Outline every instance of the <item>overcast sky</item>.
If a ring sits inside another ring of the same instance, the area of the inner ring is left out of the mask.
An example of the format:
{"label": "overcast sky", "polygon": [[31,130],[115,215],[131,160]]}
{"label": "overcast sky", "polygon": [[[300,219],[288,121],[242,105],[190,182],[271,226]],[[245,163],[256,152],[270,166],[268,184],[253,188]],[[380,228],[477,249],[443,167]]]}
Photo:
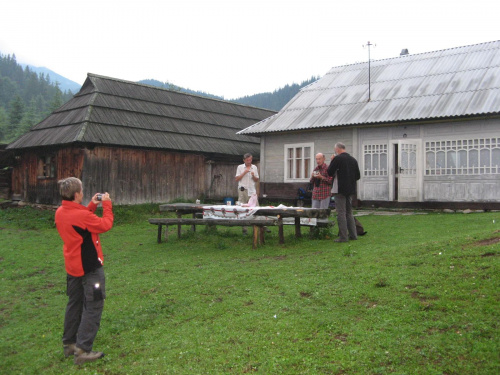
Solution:
{"label": "overcast sky", "polygon": [[422,0],[416,1],[394,0],[251,0],[6,0],[2,3],[0,21],[0,51],[3,55],[16,53],[17,62],[46,67],[80,84],[84,82],[88,72],[132,81],[150,78],[222,96],[228,99],[274,90],[285,85],[324,75],[331,67],[365,61],[368,57],[367,49],[362,47],[369,41],[377,46],[371,50],[371,59],[396,58],[404,47],[414,54],[496,40],[500,39],[499,13],[500,0]]}

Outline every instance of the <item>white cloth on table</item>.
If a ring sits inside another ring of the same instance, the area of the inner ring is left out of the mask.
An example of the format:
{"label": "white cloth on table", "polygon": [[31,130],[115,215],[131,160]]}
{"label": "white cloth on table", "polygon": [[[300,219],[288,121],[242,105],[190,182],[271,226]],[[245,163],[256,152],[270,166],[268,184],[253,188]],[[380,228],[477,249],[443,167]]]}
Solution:
{"label": "white cloth on table", "polygon": [[[281,205],[277,207],[271,206],[245,207],[242,206],[215,205],[211,206],[203,206],[203,218],[206,219],[248,219],[271,220],[276,220],[277,216],[266,216],[258,215],[259,209],[288,208],[294,208]],[[302,225],[316,226],[317,220],[316,218],[300,217],[301,226]],[[296,223],[293,217],[285,217],[282,224],[291,225]]]}
{"label": "white cloth on table", "polygon": [[203,206],[203,218],[205,219],[209,218],[210,219],[253,219],[255,214],[259,207],[249,207],[221,205],[215,205],[211,206]]}

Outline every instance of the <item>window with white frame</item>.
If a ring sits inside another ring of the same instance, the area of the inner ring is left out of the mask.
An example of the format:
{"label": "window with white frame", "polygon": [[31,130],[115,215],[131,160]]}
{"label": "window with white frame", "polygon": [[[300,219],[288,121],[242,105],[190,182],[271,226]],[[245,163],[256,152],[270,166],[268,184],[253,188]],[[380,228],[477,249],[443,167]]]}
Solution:
{"label": "window with white frame", "polygon": [[286,144],[284,149],[285,155],[285,182],[308,181],[312,172],[314,158],[312,157],[313,153],[313,143],[304,143],[302,144]]}
{"label": "window with white frame", "polygon": [[388,176],[388,144],[365,144],[363,148],[364,158],[364,176]]}
{"label": "window with white frame", "polygon": [[500,138],[480,138],[478,139],[431,141],[425,143],[426,159],[426,175],[465,175],[488,174],[500,174]]}

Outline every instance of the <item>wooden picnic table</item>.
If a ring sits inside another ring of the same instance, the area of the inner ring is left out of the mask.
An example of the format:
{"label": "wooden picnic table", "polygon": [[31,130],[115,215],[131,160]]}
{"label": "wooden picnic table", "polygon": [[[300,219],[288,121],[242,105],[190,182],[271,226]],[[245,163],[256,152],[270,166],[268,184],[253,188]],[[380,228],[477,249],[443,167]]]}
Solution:
{"label": "wooden picnic table", "polygon": [[[192,214],[192,218],[195,219],[197,213],[203,213],[203,204],[185,203],[174,203],[170,204],[164,204],[159,206],[160,212],[175,212],[178,219],[182,218],[182,215],[188,214]],[[181,226],[179,223],[178,228],[178,235],[180,238],[181,232]],[[194,231],[196,230],[196,226],[192,224],[192,230]]]}
{"label": "wooden picnic table", "polygon": [[[331,211],[330,209],[322,209],[298,207],[268,207],[264,206],[258,208],[256,215],[261,216],[276,216],[279,230],[279,243],[284,244],[283,218],[295,218],[295,233],[296,237],[301,237],[301,228],[300,218],[305,218],[328,219]],[[160,205],[160,212],[175,212],[179,219],[186,214],[192,214],[193,219],[195,218],[197,213],[203,213],[204,207],[210,207],[214,205],[203,204],[183,203],[173,203]],[[181,226],[179,223],[178,228],[178,236],[180,236],[181,230]],[[225,225],[222,221],[219,225]],[[217,222],[218,222],[218,219],[213,219]]]}
{"label": "wooden picnic table", "polygon": [[305,218],[328,219],[331,211],[330,209],[302,208],[304,207],[293,207],[273,208],[263,207],[258,210],[258,215],[271,216],[277,216],[278,220],[279,236],[279,243],[284,244],[283,222],[283,218],[287,217],[291,217],[295,219],[295,234],[297,238],[301,237],[301,227],[300,218]]}

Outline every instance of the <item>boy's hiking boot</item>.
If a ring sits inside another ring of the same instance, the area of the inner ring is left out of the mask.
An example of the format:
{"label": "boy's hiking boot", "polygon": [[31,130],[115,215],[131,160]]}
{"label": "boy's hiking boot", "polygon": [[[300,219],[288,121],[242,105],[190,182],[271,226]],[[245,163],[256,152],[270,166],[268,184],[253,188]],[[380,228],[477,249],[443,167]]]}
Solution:
{"label": "boy's hiking boot", "polygon": [[89,351],[87,352],[80,348],[76,347],[75,353],[74,356],[74,363],[78,365],[82,364],[86,362],[90,362],[95,361],[105,356],[103,352]]}
{"label": "boy's hiking boot", "polygon": [[64,355],[66,358],[75,354],[76,348],[76,344],[74,343],[70,344],[65,344],[63,345]]}

